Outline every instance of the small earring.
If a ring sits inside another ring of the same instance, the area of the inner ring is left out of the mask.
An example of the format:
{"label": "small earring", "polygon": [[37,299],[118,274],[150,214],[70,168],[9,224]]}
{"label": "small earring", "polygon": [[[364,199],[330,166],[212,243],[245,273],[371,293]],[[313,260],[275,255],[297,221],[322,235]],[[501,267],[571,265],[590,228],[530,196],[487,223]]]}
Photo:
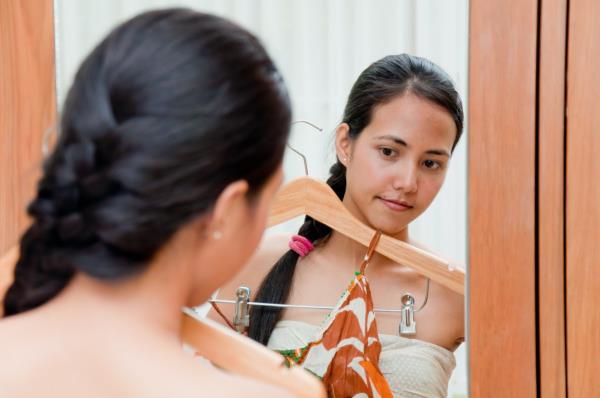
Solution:
{"label": "small earring", "polygon": [[219,240],[221,239],[223,235],[221,231],[220,231],[217,230],[212,233],[212,238],[215,240]]}

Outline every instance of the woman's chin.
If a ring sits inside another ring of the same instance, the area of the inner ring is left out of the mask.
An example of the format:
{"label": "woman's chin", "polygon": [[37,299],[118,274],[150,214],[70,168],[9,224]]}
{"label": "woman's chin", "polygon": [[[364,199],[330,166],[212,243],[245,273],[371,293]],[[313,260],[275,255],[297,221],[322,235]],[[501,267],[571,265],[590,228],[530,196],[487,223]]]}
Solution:
{"label": "woman's chin", "polygon": [[406,236],[406,230],[409,223],[403,222],[393,221],[388,218],[374,218],[368,222],[371,228],[378,230],[380,230],[383,234],[401,239]]}

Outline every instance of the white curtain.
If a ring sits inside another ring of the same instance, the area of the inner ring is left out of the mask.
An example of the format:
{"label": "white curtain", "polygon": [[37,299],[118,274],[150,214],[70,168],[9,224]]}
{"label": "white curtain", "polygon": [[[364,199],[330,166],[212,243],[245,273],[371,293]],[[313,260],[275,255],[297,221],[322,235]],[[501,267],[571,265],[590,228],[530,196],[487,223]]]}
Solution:
{"label": "white curtain", "polygon": [[[138,13],[149,9],[180,6],[218,14],[236,21],[259,37],[280,68],[288,85],[293,103],[294,120],[305,120],[320,126],[324,131],[319,132],[303,124],[295,124],[290,144],[307,156],[310,175],[326,179],[328,169],[333,161],[333,131],[340,119],[352,83],[366,66],[385,55],[406,52],[431,59],[451,75],[466,105],[467,84],[468,0],[185,0],[106,0],[100,1],[56,0],[57,38],[57,82],[59,102],[63,102],[65,93],[81,60],[112,27]],[[444,187],[428,211],[410,226],[411,235],[439,255],[466,266],[466,188],[467,184],[466,133],[455,150]],[[466,396],[466,351],[462,347],[457,353],[458,365],[450,384],[449,397]],[[287,180],[303,175],[304,170],[301,159],[289,150],[284,165]],[[297,230],[301,220],[296,220],[273,230]]]}

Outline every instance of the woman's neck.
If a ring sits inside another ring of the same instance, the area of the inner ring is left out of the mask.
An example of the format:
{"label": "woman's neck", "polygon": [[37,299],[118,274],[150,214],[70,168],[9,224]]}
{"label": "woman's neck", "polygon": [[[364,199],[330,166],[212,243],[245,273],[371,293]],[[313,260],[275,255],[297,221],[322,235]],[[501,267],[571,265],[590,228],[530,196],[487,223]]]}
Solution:
{"label": "woman's neck", "polygon": [[190,267],[185,260],[187,256],[176,248],[170,248],[159,252],[142,273],[117,281],[103,281],[78,273],[60,294],[45,307],[60,316],[60,312],[65,315],[65,322],[73,323],[82,322],[82,327],[86,327],[86,320],[100,327],[109,325],[111,329],[125,333],[131,331],[157,337],[168,338],[179,344],[181,317],[181,308],[190,302],[190,294],[194,291],[194,298],[199,299],[202,295],[206,300],[212,292],[200,292],[197,286],[193,286],[193,278],[190,274]]}
{"label": "woman's neck", "polygon": [[[367,251],[367,247],[348,237],[334,230],[333,230],[325,245],[321,250],[325,256],[330,256],[337,261],[340,261],[353,267],[356,272]],[[375,267],[379,268],[393,265],[397,265],[394,261],[376,252],[375,252],[370,261],[369,267]],[[404,241],[408,241],[408,228],[404,228],[401,239],[397,235],[395,238]]]}

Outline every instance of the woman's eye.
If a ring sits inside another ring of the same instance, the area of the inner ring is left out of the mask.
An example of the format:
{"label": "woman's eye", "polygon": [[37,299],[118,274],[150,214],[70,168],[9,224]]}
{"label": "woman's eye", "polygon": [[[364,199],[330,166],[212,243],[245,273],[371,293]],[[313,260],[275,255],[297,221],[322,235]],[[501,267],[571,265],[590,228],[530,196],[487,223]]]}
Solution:
{"label": "woman's eye", "polygon": [[380,150],[381,154],[385,157],[390,157],[394,155],[395,155],[396,151],[390,148],[384,147],[382,148],[380,148]]}
{"label": "woman's eye", "polygon": [[423,163],[426,168],[431,169],[437,169],[441,168],[441,166],[440,162],[432,160],[425,160]]}

